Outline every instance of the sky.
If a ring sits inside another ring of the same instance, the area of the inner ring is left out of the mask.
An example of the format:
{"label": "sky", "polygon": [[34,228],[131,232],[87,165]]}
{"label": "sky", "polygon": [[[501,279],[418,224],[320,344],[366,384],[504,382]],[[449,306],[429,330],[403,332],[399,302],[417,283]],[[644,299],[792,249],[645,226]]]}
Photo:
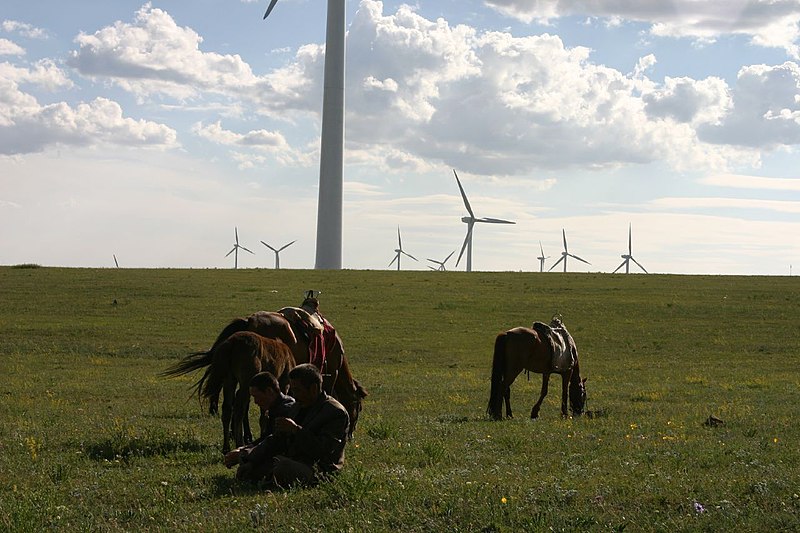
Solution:
{"label": "sky", "polygon": [[[569,272],[613,272],[627,252],[630,228],[633,257],[651,273],[746,275],[795,275],[800,267],[800,0],[663,0],[447,0],[410,2],[347,0],[347,27],[343,269],[388,269],[402,236],[404,270],[426,270],[452,253],[447,269],[465,270],[466,256],[455,266],[466,233],[465,210],[453,172],[457,172],[476,216],[514,220],[514,225],[476,224],[473,240],[473,271],[539,271],[542,249],[547,271],[562,255],[564,234],[570,251],[591,264],[568,259]],[[233,268],[235,228],[241,245],[239,268],[274,268],[274,249],[296,240],[280,253],[280,268],[314,268],[326,9],[322,0],[279,0],[268,20],[262,20],[267,0],[118,1],[4,0],[0,12],[0,265],[28,264],[79,267],[119,267],[156,268]]]}

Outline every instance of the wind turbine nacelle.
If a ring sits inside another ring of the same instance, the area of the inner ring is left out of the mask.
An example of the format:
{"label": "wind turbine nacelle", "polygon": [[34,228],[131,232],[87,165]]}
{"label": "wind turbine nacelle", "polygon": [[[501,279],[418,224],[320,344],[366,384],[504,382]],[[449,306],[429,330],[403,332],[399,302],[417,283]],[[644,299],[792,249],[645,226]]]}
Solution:
{"label": "wind turbine nacelle", "polygon": [[461,221],[465,223],[470,223],[473,219],[469,217],[463,217],[462,216]]}

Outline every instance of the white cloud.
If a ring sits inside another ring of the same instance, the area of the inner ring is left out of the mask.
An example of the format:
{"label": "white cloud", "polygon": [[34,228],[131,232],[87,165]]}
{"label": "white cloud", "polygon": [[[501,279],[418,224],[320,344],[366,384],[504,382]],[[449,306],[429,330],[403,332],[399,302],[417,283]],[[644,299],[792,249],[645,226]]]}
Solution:
{"label": "white cloud", "polygon": [[777,190],[790,191],[800,191],[800,179],[796,178],[773,178],[747,175],[727,174],[717,174],[700,178],[700,183],[716,186],[745,189]]}
{"label": "white cloud", "polygon": [[20,56],[25,54],[25,50],[21,47],[15,43],[7,39],[0,38],[0,56],[5,55],[15,55]]}
{"label": "white cloud", "polygon": [[41,28],[37,28],[27,23],[7,19],[2,22],[2,29],[7,32],[12,33],[16,33],[24,37],[38,39],[44,39],[48,37],[47,32]]}
{"label": "white cloud", "polygon": [[[197,122],[191,129],[194,134],[216,144],[241,148],[254,148],[266,153],[272,154],[275,159],[285,165],[300,164],[309,164],[308,154],[297,152],[291,148],[281,133],[267,130],[252,130],[243,134],[224,129],[219,121],[213,124],[205,125]],[[240,168],[252,168],[267,160],[263,154],[248,154],[244,152],[236,151],[234,158],[239,164]]]}
{"label": "white cloud", "polygon": [[712,197],[705,198],[701,197],[666,197],[651,201],[650,205],[671,210],[698,209],[755,209],[785,213],[800,213],[800,202],[794,201],[770,200]]}
{"label": "white cloud", "polygon": [[37,152],[58,145],[89,146],[105,143],[139,146],[171,147],[177,145],[175,131],[164,125],[149,121],[124,118],[119,104],[105,98],[97,98],[88,103],[81,103],[73,107],[64,102],[42,105],[33,96],[21,90],[20,85],[30,84],[46,90],[53,90],[72,87],[72,83],[61,70],[50,61],[40,61],[31,68],[20,68],[7,63],[0,63],[0,155],[9,156]]}
{"label": "white cloud", "polygon": [[634,2],[621,2],[617,0],[596,0],[589,2],[578,0],[488,0],[484,2],[501,13],[528,23],[532,22],[549,23],[560,17],[577,15],[604,18],[618,25],[620,19],[650,24],[652,35],[667,37],[687,37],[708,43],[723,35],[747,35],[753,44],[760,46],[783,48],[793,57],[798,58],[798,39],[800,35],[800,4],[795,1],[755,0],[638,0]]}

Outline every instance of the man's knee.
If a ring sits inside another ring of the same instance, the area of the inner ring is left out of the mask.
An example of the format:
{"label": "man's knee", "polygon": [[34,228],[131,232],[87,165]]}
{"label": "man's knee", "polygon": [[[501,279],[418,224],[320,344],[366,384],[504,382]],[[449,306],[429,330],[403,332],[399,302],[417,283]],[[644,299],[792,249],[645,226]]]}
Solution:
{"label": "man's knee", "polygon": [[301,462],[296,461],[283,456],[275,456],[273,464],[273,475],[275,483],[280,486],[287,487],[299,484],[302,485],[309,485],[314,484],[315,480],[314,471],[312,467]]}

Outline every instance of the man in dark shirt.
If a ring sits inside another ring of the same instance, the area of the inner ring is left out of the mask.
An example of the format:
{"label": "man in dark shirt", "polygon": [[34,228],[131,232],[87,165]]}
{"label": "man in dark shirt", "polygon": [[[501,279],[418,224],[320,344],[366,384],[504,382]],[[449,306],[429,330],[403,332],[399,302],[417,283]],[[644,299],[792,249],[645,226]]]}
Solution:
{"label": "man in dark shirt", "polygon": [[246,455],[263,440],[274,432],[276,419],[288,416],[295,403],[294,398],[283,394],[276,378],[270,372],[262,372],[253,376],[249,383],[249,391],[255,403],[261,408],[260,427],[260,438],[250,444],[234,449],[225,455],[223,461],[224,465],[229,468],[240,463],[242,454]]}
{"label": "man in dark shirt", "polygon": [[241,464],[237,472],[237,479],[256,481],[264,479],[281,487],[296,485],[311,485],[339,471],[344,463],[344,451],[349,423],[348,413],[337,400],[325,393],[322,387],[322,377],[318,369],[312,364],[300,364],[289,373],[290,390],[296,401],[288,416],[276,418],[274,432],[241,457]]}

